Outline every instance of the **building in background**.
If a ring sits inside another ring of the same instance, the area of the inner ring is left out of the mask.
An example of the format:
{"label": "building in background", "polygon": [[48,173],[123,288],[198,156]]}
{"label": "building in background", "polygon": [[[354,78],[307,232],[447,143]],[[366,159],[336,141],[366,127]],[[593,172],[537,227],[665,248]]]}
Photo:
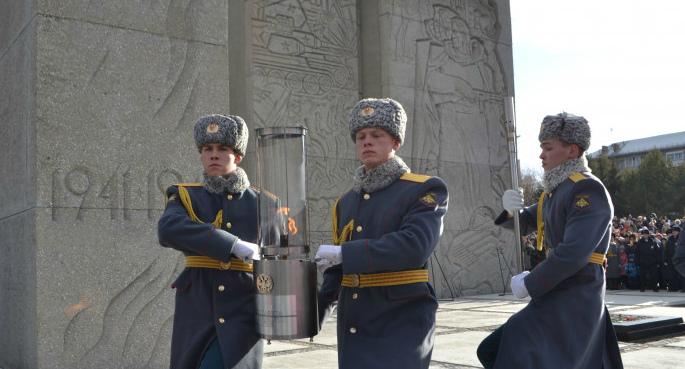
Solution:
{"label": "building in background", "polygon": [[639,167],[643,157],[649,152],[655,149],[661,151],[665,158],[673,165],[683,165],[685,162],[685,131],[674,133],[614,143],[594,152],[589,155],[589,159],[594,159],[606,154],[614,163],[617,169],[620,171],[627,169]]}

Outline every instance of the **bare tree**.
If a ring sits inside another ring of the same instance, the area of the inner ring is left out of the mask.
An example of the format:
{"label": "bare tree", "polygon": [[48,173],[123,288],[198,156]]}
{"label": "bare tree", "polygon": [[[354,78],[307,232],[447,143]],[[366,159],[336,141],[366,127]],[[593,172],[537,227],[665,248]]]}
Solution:
{"label": "bare tree", "polygon": [[527,206],[537,202],[539,197],[543,190],[542,179],[542,172],[538,169],[526,168],[521,171],[521,179],[519,184],[523,191],[524,198],[524,202]]}

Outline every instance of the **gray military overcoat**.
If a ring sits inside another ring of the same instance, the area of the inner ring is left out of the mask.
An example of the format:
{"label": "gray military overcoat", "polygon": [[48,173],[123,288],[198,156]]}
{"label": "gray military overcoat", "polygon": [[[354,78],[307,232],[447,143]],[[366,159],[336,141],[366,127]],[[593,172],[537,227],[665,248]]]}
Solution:
{"label": "gray military overcoat", "polygon": [[[171,369],[192,369],[197,368],[209,344],[217,338],[226,368],[257,369],[262,366],[263,342],[257,334],[256,317],[256,290],[251,272],[198,268],[185,268],[173,284],[176,294],[171,350]],[[201,184],[185,186],[191,200],[193,211],[199,220],[193,220],[182,203],[178,186],[171,186],[167,191],[167,206],[158,224],[158,234],[160,245],[181,251],[185,256],[206,256],[224,262],[230,262],[232,246],[240,239],[250,242],[258,242],[258,193],[250,188],[239,193],[213,194],[204,189]],[[212,225],[216,220],[218,227]]]}
{"label": "gray military overcoat", "polygon": [[[585,178],[576,182],[568,178],[546,197],[542,210],[545,242],[550,251],[546,259],[533,269],[525,279],[525,285],[531,297],[529,304],[509,319],[505,324],[494,368],[499,369],[610,369],[623,368],[615,334],[605,304],[605,281],[604,268],[597,264],[588,263],[588,257],[594,252],[606,255],[610,239],[613,206],[609,195],[601,182],[590,173],[583,173]],[[522,235],[528,234],[536,230],[537,208],[537,204],[521,210],[520,219]],[[504,213],[496,220],[496,224],[511,224]]]}
{"label": "gray military overcoat", "polygon": [[406,175],[388,186],[372,193],[349,191],[341,197],[336,208],[337,228],[341,229],[353,219],[354,227],[349,239],[342,243],[343,264],[329,269],[325,273],[319,296],[320,316],[324,318],[334,302],[338,299],[337,332],[339,369],[375,369],[382,368],[405,369],[428,369],[433,348],[435,325],[435,316],[438,305],[433,288],[428,282],[423,282],[401,285],[363,288],[341,287],[342,274],[364,274],[403,271],[426,268],[427,262],[440,238],[448,201],[447,185],[438,177],[419,176],[419,181],[406,179]]}

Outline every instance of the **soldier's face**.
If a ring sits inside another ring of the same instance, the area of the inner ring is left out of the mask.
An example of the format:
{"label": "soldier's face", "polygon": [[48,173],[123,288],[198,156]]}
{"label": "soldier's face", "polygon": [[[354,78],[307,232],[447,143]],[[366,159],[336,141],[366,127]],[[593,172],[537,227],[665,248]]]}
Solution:
{"label": "soldier's face", "polygon": [[242,161],[242,156],[235,153],[231,147],[215,143],[203,145],[200,151],[201,160],[205,173],[209,176],[219,176],[228,174],[236,170],[237,166]]}
{"label": "soldier's face", "polygon": [[569,144],[555,138],[542,141],[540,145],[541,149],[541,153],[539,157],[542,161],[542,166],[545,171],[548,171],[569,160],[574,159],[579,157],[580,153],[577,145]]}
{"label": "soldier's face", "polygon": [[400,145],[391,135],[384,130],[379,128],[365,128],[357,131],[355,138],[356,152],[358,158],[366,168],[368,170],[372,169],[385,162],[394,156],[395,152],[399,149]]}

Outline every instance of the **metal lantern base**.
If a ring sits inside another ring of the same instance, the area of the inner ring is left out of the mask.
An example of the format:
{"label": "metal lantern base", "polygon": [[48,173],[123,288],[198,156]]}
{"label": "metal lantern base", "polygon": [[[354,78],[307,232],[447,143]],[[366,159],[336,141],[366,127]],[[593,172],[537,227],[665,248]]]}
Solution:
{"label": "metal lantern base", "polygon": [[316,289],[317,272],[315,263],[308,260],[278,260],[262,259],[254,262],[254,273],[257,290],[257,296],[256,300],[257,312],[258,333],[265,339],[296,339],[316,336],[318,332],[318,317]]}

